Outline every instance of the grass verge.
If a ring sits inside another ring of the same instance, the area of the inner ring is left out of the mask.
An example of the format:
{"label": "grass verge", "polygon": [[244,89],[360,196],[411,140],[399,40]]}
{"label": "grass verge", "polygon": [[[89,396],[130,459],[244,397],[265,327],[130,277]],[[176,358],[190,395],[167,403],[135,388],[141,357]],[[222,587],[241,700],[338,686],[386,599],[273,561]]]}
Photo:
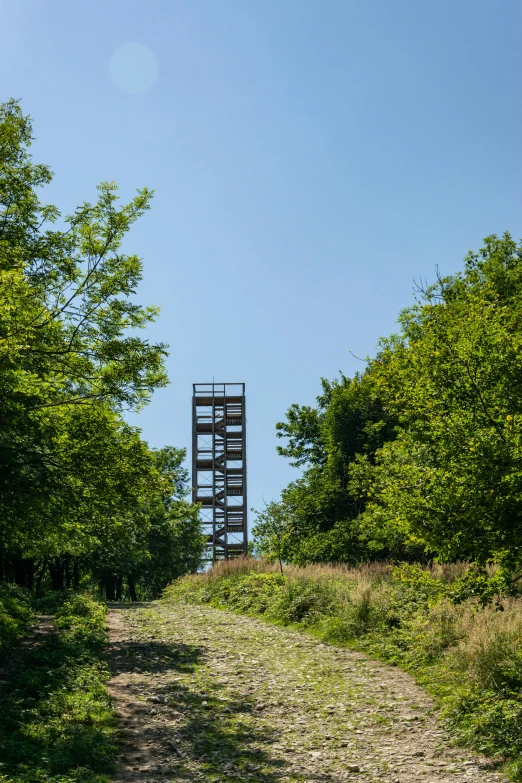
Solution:
{"label": "grass verge", "polygon": [[514,780],[522,779],[522,598],[507,598],[498,606],[483,606],[474,598],[456,603],[454,583],[466,569],[466,565],[439,566],[429,569],[408,565],[394,568],[385,564],[364,565],[357,569],[328,567],[288,568],[282,573],[262,561],[248,559],[219,564],[207,573],[185,577],[167,588],[164,600],[207,604],[307,630],[328,643],[351,646],[408,671],[438,700],[449,729],[457,742],[490,756],[502,764]]}
{"label": "grass verge", "polygon": [[21,668],[3,694],[0,716],[0,783],[105,783],[114,767],[115,745],[115,724],[106,685],[109,673],[101,654],[106,641],[105,606],[84,595],[76,595],[65,601],[55,614],[55,632],[27,655]]}

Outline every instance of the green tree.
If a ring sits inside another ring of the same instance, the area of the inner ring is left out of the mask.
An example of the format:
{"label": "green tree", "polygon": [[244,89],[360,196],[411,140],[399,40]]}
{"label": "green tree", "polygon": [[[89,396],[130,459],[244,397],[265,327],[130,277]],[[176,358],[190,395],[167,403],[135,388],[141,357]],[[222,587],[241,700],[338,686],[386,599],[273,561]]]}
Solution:
{"label": "green tree", "polygon": [[278,452],[291,460],[293,465],[305,467],[303,475],[283,490],[281,501],[293,525],[292,550],[288,552],[288,559],[297,564],[331,561],[354,563],[371,556],[391,556],[391,552],[397,548],[397,540],[391,544],[384,535],[369,539],[357,521],[365,506],[365,498],[361,493],[353,492],[350,482],[350,469],[360,454],[366,455],[370,463],[374,458],[375,452],[386,440],[394,437],[396,421],[384,408],[377,388],[365,372],[350,379],[343,375],[331,382],[322,379],[322,394],[318,397],[316,409],[293,404],[287,413],[287,420],[277,425],[278,436],[287,438],[286,446],[278,448]]}
{"label": "green tree", "polygon": [[433,285],[419,287],[416,304],[400,313],[400,332],[381,341],[376,356],[359,376],[325,382],[316,408],[291,406],[286,422],[277,424],[278,435],[288,440],[278,451],[304,470],[303,475],[283,490],[281,501],[293,526],[292,549],[288,556],[296,564],[330,559],[351,562],[378,557],[398,559],[467,558],[482,564],[494,559],[512,572],[522,567],[522,335],[522,248],[508,235],[487,237],[479,253],[468,253],[462,273],[437,279]]}
{"label": "green tree", "polygon": [[352,490],[370,499],[363,517],[370,524],[394,524],[444,559],[469,558],[483,563],[493,558],[515,569],[522,561],[522,423],[522,248],[507,233],[503,237],[489,236],[480,252],[467,254],[463,273],[438,279],[434,285],[420,289],[417,304],[400,314],[401,333],[381,342],[379,353],[367,371],[379,389],[387,411],[400,422],[398,438],[385,444],[372,464],[362,455],[353,471]]}
{"label": "green tree", "polygon": [[252,531],[255,542],[255,552],[267,558],[269,562],[278,562],[282,574],[283,570],[283,562],[288,561],[290,558],[293,529],[292,521],[284,504],[273,501],[265,505],[264,511],[257,512],[256,523]]}
{"label": "green tree", "polygon": [[[121,243],[132,224],[149,208],[151,193],[144,188],[130,203],[118,208],[115,185],[101,184],[96,204],[83,203],[71,216],[62,217],[55,206],[41,204],[37,191],[53,179],[50,169],[31,160],[32,123],[15,100],[0,105],[0,577],[9,567],[9,559],[29,560],[28,580],[36,557],[53,558],[60,552],[81,552],[85,542],[92,539],[100,519],[119,519],[139,491],[125,482],[131,474],[137,488],[143,482],[136,476],[142,468],[145,484],[150,480],[150,471],[139,458],[133,473],[127,460],[130,444],[139,452],[139,436],[124,425],[120,414],[125,408],[138,409],[148,401],[153,390],[167,382],[163,361],[167,347],[138,337],[136,332],[154,319],[158,309],[137,304],[134,297],[143,269],[139,257],[121,252]],[[115,459],[101,468],[108,453]]]}
{"label": "green tree", "polygon": [[146,542],[148,557],[137,577],[144,592],[151,597],[157,597],[170,582],[188,572],[196,573],[201,566],[206,547],[206,541],[199,516],[199,507],[186,500],[189,491],[188,480],[188,471],[182,466],[186,456],[186,450],[168,446],[161,449],[152,450],[156,467],[164,481],[163,492],[149,503],[148,512],[150,524],[147,535]]}
{"label": "green tree", "polygon": [[108,599],[120,599],[125,592],[133,600],[140,598],[157,598],[168,583],[188,572],[195,572],[200,568],[206,543],[202,533],[198,506],[186,501],[188,476],[183,464],[186,454],[185,449],[170,447],[149,450],[141,440],[144,457],[150,472],[148,483],[138,488],[139,495],[134,497],[125,514],[109,520],[105,530],[99,537],[97,546],[88,559],[88,569],[96,579]]}

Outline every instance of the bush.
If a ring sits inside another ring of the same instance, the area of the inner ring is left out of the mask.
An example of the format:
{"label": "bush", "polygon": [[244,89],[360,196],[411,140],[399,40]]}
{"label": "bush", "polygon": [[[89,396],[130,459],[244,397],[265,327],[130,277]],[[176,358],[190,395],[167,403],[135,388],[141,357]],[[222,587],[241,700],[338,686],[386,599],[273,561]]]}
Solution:
{"label": "bush", "polygon": [[273,595],[270,606],[270,615],[286,624],[300,623],[305,626],[315,625],[321,617],[332,611],[335,593],[328,579],[314,579],[305,577],[295,579],[285,580],[284,576],[280,576],[281,589]]}
{"label": "bush", "polygon": [[34,599],[33,600],[33,606],[38,613],[44,615],[51,615],[56,613],[60,608],[71,596],[70,590],[58,591],[53,590],[53,591]]}
{"label": "bush", "polygon": [[56,613],[55,618],[55,626],[61,633],[62,642],[72,646],[83,647],[91,649],[100,650],[106,642],[106,636],[105,621],[106,609],[104,605],[85,595],[76,595],[66,601]]}
{"label": "bush", "polygon": [[444,597],[436,604],[427,608],[426,612],[418,612],[411,621],[411,631],[412,637],[417,639],[416,646],[425,664],[432,663],[442,657],[447,650],[455,646],[465,632],[461,622],[462,614],[462,609],[454,605],[449,599]]}
{"label": "bush", "polygon": [[28,594],[23,590],[15,586],[4,583],[0,583],[0,655],[2,655],[18,640],[26,635],[30,626],[34,619],[34,615],[31,608]]}

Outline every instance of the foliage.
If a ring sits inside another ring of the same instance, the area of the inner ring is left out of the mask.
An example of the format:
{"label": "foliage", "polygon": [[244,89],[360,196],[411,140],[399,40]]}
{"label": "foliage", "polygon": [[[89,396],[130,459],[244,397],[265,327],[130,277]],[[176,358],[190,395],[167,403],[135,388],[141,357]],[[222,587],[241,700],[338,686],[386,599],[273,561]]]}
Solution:
{"label": "foliage", "polygon": [[[168,383],[164,363],[167,346],[139,336],[139,331],[156,319],[157,307],[140,305],[136,296],[143,269],[142,259],[121,249],[131,227],[150,207],[152,193],[144,188],[127,204],[119,205],[115,183],[101,183],[95,203],[84,202],[69,215],[62,216],[56,206],[41,203],[38,192],[53,179],[49,166],[34,163],[31,156],[32,123],[13,99],[0,107],[0,581],[14,581],[32,591],[77,589],[83,580],[96,578],[103,592],[112,598],[121,593],[123,577],[128,578],[130,594],[137,595],[135,580],[153,572],[150,593],[157,593],[171,577],[197,565],[200,539],[195,510],[179,497],[166,503],[184,474],[178,459],[175,471],[158,463],[158,455],[142,440],[140,431],[123,420],[125,410],[138,410],[149,401],[153,390]],[[167,557],[176,564],[169,570]]]}
{"label": "foliage", "polygon": [[16,530],[15,544],[24,532],[32,538],[32,526],[44,518],[50,526],[58,515],[48,504],[70,503],[72,483],[90,478],[73,471],[63,457],[71,426],[82,429],[86,420],[121,410],[123,406],[137,408],[147,401],[153,389],[167,383],[163,365],[165,347],[131,335],[155,318],[157,308],[143,307],[133,299],[143,269],[139,258],[121,253],[121,242],[134,221],[148,209],[151,195],[145,188],[128,204],[118,209],[115,185],[102,183],[96,204],[83,203],[73,214],[63,219],[55,206],[42,206],[36,190],[53,178],[48,167],[32,163],[29,151],[32,134],[31,122],[15,101],[0,105],[0,374],[2,378],[0,456],[2,539]]}
{"label": "foliage", "polygon": [[450,730],[460,742],[494,756],[511,759],[513,772],[522,762],[522,743],[519,729],[521,713],[520,694],[522,687],[522,599],[518,597],[504,598],[501,611],[494,605],[484,606],[473,597],[462,599],[461,589],[469,568],[462,565],[429,567],[406,563],[396,567],[373,564],[352,569],[314,566],[306,568],[287,567],[282,574],[265,561],[247,561],[223,568],[218,567],[205,574],[185,577],[167,589],[164,600],[211,604],[217,607],[261,616],[270,621],[292,625],[315,634],[327,643],[348,644],[409,671],[438,698]]}
{"label": "foliage", "polygon": [[487,237],[480,253],[467,255],[464,271],[420,290],[417,304],[400,314],[401,333],[382,342],[378,355],[367,370],[381,391],[385,406],[400,422],[398,438],[385,444],[372,464],[362,455],[352,480],[369,498],[365,516],[390,519],[444,559],[468,557],[483,564],[493,559],[515,569],[521,561],[520,517],[522,505],[521,398],[520,356],[522,349],[521,313],[522,297],[522,249],[507,235]]}
{"label": "foliage", "polygon": [[256,544],[256,553],[266,557],[270,562],[277,561],[282,572],[283,561],[288,560],[291,549],[291,542],[293,530],[293,526],[286,509],[282,503],[270,502],[262,512],[258,512],[256,524],[252,531]]}
{"label": "foliage", "polygon": [[517,245],[509,234],[487,237],[480,252],[466,255],[463,271],[417,288],[416,304],[400,313],[398,333],[380,341],[377,354],[361,374],[329,383],[324,380],[317,408],[290,406],[286,422],[277,424],[277,434],[288,441],[278,452],[304,468],[303,476],[284,489],[280,501],[293,525],[293,547],[286,561],[301,564],[331,560],[353,563],[377,557],[397,560],[472,559],[481,567],[494,560],[516,580],[522,566],[522,382],[520,357],[522,353],[522,245]]}
{"label": "foliage", "polygon": [[112,772],[115,752],[115,728],[109,696],[105,686],[109,673],[101,654],[106,638],[104,606],[86,595],[75,595],[63,603],[56,616],[56,631],[30,653],[4,693],[0,718],[0,783],[32,783],[38,781],[49,783],[100,783]]}
{"label": "foliage", "polygon": [[14,642],[25,636],[34,617],[30,604],[29,598],[26,592],[19,588],[13,585],[8,585],[0,583],[0,656],[4,655]]}
{"label": "foliage", "polygon": [[188,572],[196,572],[201,565],[207,542],[202,534],[198,508],[185,499],[188,493],[188,473],[182,465],[186,455],[185,449],[176,449],[170,446],[153,451],[156,466],[165,483],[165,490],[162,496],[149,500],[146,509],[149,524],[144,541],[146,555],[142,558],[141,567],[135,563],[132,571],[135,582],[139,585],[143,597],[157,598],[168,583]]}
{"label": "foliage", "polygon": [[89,567],[92,574],[102,585],[109,599],[121,599],[124,593],[124,578],[127,583],[128,595],[133,598],[156,598],[170,581],[189,571],[198,571],[205,546],[198,514],[198,508],[185,500],[188,491],[186,470],[182,466],[186,450],[169,447],[146,452],[157,482],[155,492],[143,492],[130,508],[127,517],[112,519],[110,528],[99,537],[99,542],[89,559]]}
{"label": "foliage", "polygon": [[[351,468],[360,455],[365,455],[371,463],[376,450],[395,435],[395,420],[383,407],[378,388],[366,373],[350,379],[341,374],[340,379],[330,382],[322,378],[322,393],[317,399],[317,409],[293,404],[287,412],[287,420],[276,425],[278,437],[287,439],[286,446],[278,446],[278,452],[291,460],[292,465],[305,467],[304,475],[284,489],[278,506],[293,534],[287,538],[283,557],[284,561],[302,565],[312,562],[344,562],[352,564],[377,557],[419,557],[418,547],[409,546],[408,538],[394,526],[373,528],[360,525],[359,519],[366,506],[366,497],[354,489],[349,481]],[[271,550],[265,530],[265,520],[260,516],[261,527],[254,528],[259,541],[258,550],[264,553]]]}

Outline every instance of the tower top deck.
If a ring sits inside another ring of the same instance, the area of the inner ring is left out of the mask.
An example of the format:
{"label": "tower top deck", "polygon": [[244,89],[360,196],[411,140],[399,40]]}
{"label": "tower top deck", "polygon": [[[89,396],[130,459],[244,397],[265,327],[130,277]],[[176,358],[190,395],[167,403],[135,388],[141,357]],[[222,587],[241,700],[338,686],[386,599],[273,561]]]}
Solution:
{"label": "tower top deck", "polygon": [[244,398],[245,392],[245,383],[222,383],[200,384],[193,384],[193,397],[196,405],[200,406],[203,405],[223,404],[225,398],[230,402],[239,402]]}

